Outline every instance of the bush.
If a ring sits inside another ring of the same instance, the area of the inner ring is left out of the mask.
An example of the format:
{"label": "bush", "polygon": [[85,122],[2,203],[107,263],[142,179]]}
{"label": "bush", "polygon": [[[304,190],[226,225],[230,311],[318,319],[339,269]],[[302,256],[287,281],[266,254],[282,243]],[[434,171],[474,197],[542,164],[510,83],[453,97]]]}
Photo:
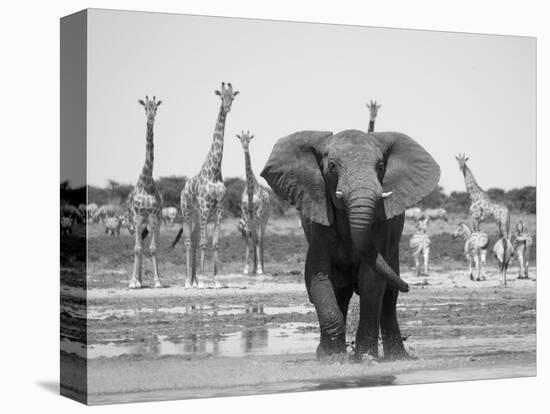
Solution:
{"label": "bush", "polygon": [[[506,205],[514,211],[535,214],[536,210],[536,186],[527,186],[522,188],[508,191],[497,188],[490,188],[487,192],[492,199]],[[438,186],[417,205],[422,209],[443,207],[450,213],[467,213],[471,203],[470,195],[466,192],[453,192],[447,196],[444,192],[442,187]],[[90,201],[100,205],[108,203],[121,204],[126,200],[133,186],[110,180],[106,189],[88,185],[88,197]],[[179,209],[181,192],[188,179],[184,176],[159,177],[156,181],[157,190],[162,194],[165,206],[173,206]],[[240,217],[241,212],[240,208],[241,196],[245,186],[245,180],[235,177],[224,180],[227,187],[225,213],[225,217]],[[268,188],[270,194],[271,210],[271,216],[277,217],[295,214],[296,209]],[[67,181],[61,184],[61,199],[76,206],[81,203],[85,203],[85,186],[78,189],[70,189]]]}

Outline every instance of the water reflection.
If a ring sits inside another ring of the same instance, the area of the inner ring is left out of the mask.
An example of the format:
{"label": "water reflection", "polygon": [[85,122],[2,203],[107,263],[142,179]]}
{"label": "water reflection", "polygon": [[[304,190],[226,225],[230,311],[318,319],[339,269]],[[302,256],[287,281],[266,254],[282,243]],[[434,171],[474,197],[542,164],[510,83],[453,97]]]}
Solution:
{"label": "water reflection", "polygon": [[[125,355],[136,355],[154,357],[172,355],[212,354],[214,356],[239,357],[247,355],[273,355],[278,354],[310,352],[315,349],[319,339],[319,335],[311,325],[304,323],[287,323],[275,328],[244,328],[239,332],[227,334],[202,335],[198,334],[187,334],[177,337],[169,337],[165,335],[151,335],[138,342],[113,342],[88,345],[87,352],[87,357],[92,359],[102,357],[110,358]],[[85,355],[86,348],[78,343],[67,340],[62,340],[61,349],[68,353],[74,353],[80,355]]]}
{"label": "water reflection", "polygon": [[[272,315],[293,313],[306,314],[314,311],[314,306],[307,304],[284,306],[266,306],[263,304],[247,304],[245,305],[190,305],[167,307],[140,307],[132,309],[107,309],[96,307],[89,307],[87,314],[88,320],[102,320],[132,318],[138,318],[141,316],[165,314],[173,314],[205,316],[213,317],[252,314],[267,315]],[[67,312],[72,312],[72,309],[63,309]]]}

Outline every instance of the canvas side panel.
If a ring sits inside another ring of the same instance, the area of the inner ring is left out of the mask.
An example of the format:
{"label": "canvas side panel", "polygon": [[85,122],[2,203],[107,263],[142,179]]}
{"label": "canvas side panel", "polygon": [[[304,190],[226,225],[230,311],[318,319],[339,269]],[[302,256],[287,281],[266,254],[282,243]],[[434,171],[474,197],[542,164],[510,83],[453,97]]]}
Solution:
{"label": "canvas side panel", "polygon": [[60,196],[60,287],[60,384],[61,394],[83,403],[87,403],[87,363],[86,346],[87,336],[86,313],[86,252],[87,248],[86,229],[86,173],[87,169],[86,142],[87,78],[87,11],[82,11],[61,19],[60,30],[60,158],[61,166],[60,177],[61,181]]}

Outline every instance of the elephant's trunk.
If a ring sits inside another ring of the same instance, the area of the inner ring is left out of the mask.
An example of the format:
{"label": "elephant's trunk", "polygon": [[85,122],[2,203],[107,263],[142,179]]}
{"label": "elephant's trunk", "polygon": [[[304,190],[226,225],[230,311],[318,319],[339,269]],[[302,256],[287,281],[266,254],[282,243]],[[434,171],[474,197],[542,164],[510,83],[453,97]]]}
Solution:
{"label": "elephant's trunk", "polygon": [[350,193],[347,199],[350,229],[352,242],[355,247],[367,262],[371,264],[373,268],[391,284],[395,286],[399,291],[408,292],[409,288],[408,284],[401,279],[376,250],[372,241],[371,228],[377,203],[381,196],[381,188],[378,192],[371,189],[362,189]]}
{"label": "elephant's trunk", "polygon": [[399,277],[395,272],[388,264],[379,252],[376,258],[375,266],[375,270],[381,275],[386,278],[388,282],[395,286],[399,291],[404,292],[408,292],[409,288],[408,284]]}
{"label": "elephant's trunk", "polygon": [[363,256],[367,256],[370,250],[371,230],[372,223],[374,218],[375,208],[381,193],[371,189],[365,188],[361,188],[350,192],[347,198],[347,205],[351,237],[354,246]]}

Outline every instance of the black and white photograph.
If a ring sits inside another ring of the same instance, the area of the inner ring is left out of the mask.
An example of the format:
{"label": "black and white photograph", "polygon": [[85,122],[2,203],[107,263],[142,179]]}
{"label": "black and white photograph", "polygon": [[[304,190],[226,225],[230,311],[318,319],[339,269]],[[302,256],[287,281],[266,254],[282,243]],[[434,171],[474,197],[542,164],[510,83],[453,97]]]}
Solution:
{"label": "black and white photograph", "polygon": [[536,38],[94,9],[88,9],[61,19],[61,186],[60,190],[61,354],[61,394],[88,404],[102,404],[247,395],[536,376],[536,323],[537,303]]}

